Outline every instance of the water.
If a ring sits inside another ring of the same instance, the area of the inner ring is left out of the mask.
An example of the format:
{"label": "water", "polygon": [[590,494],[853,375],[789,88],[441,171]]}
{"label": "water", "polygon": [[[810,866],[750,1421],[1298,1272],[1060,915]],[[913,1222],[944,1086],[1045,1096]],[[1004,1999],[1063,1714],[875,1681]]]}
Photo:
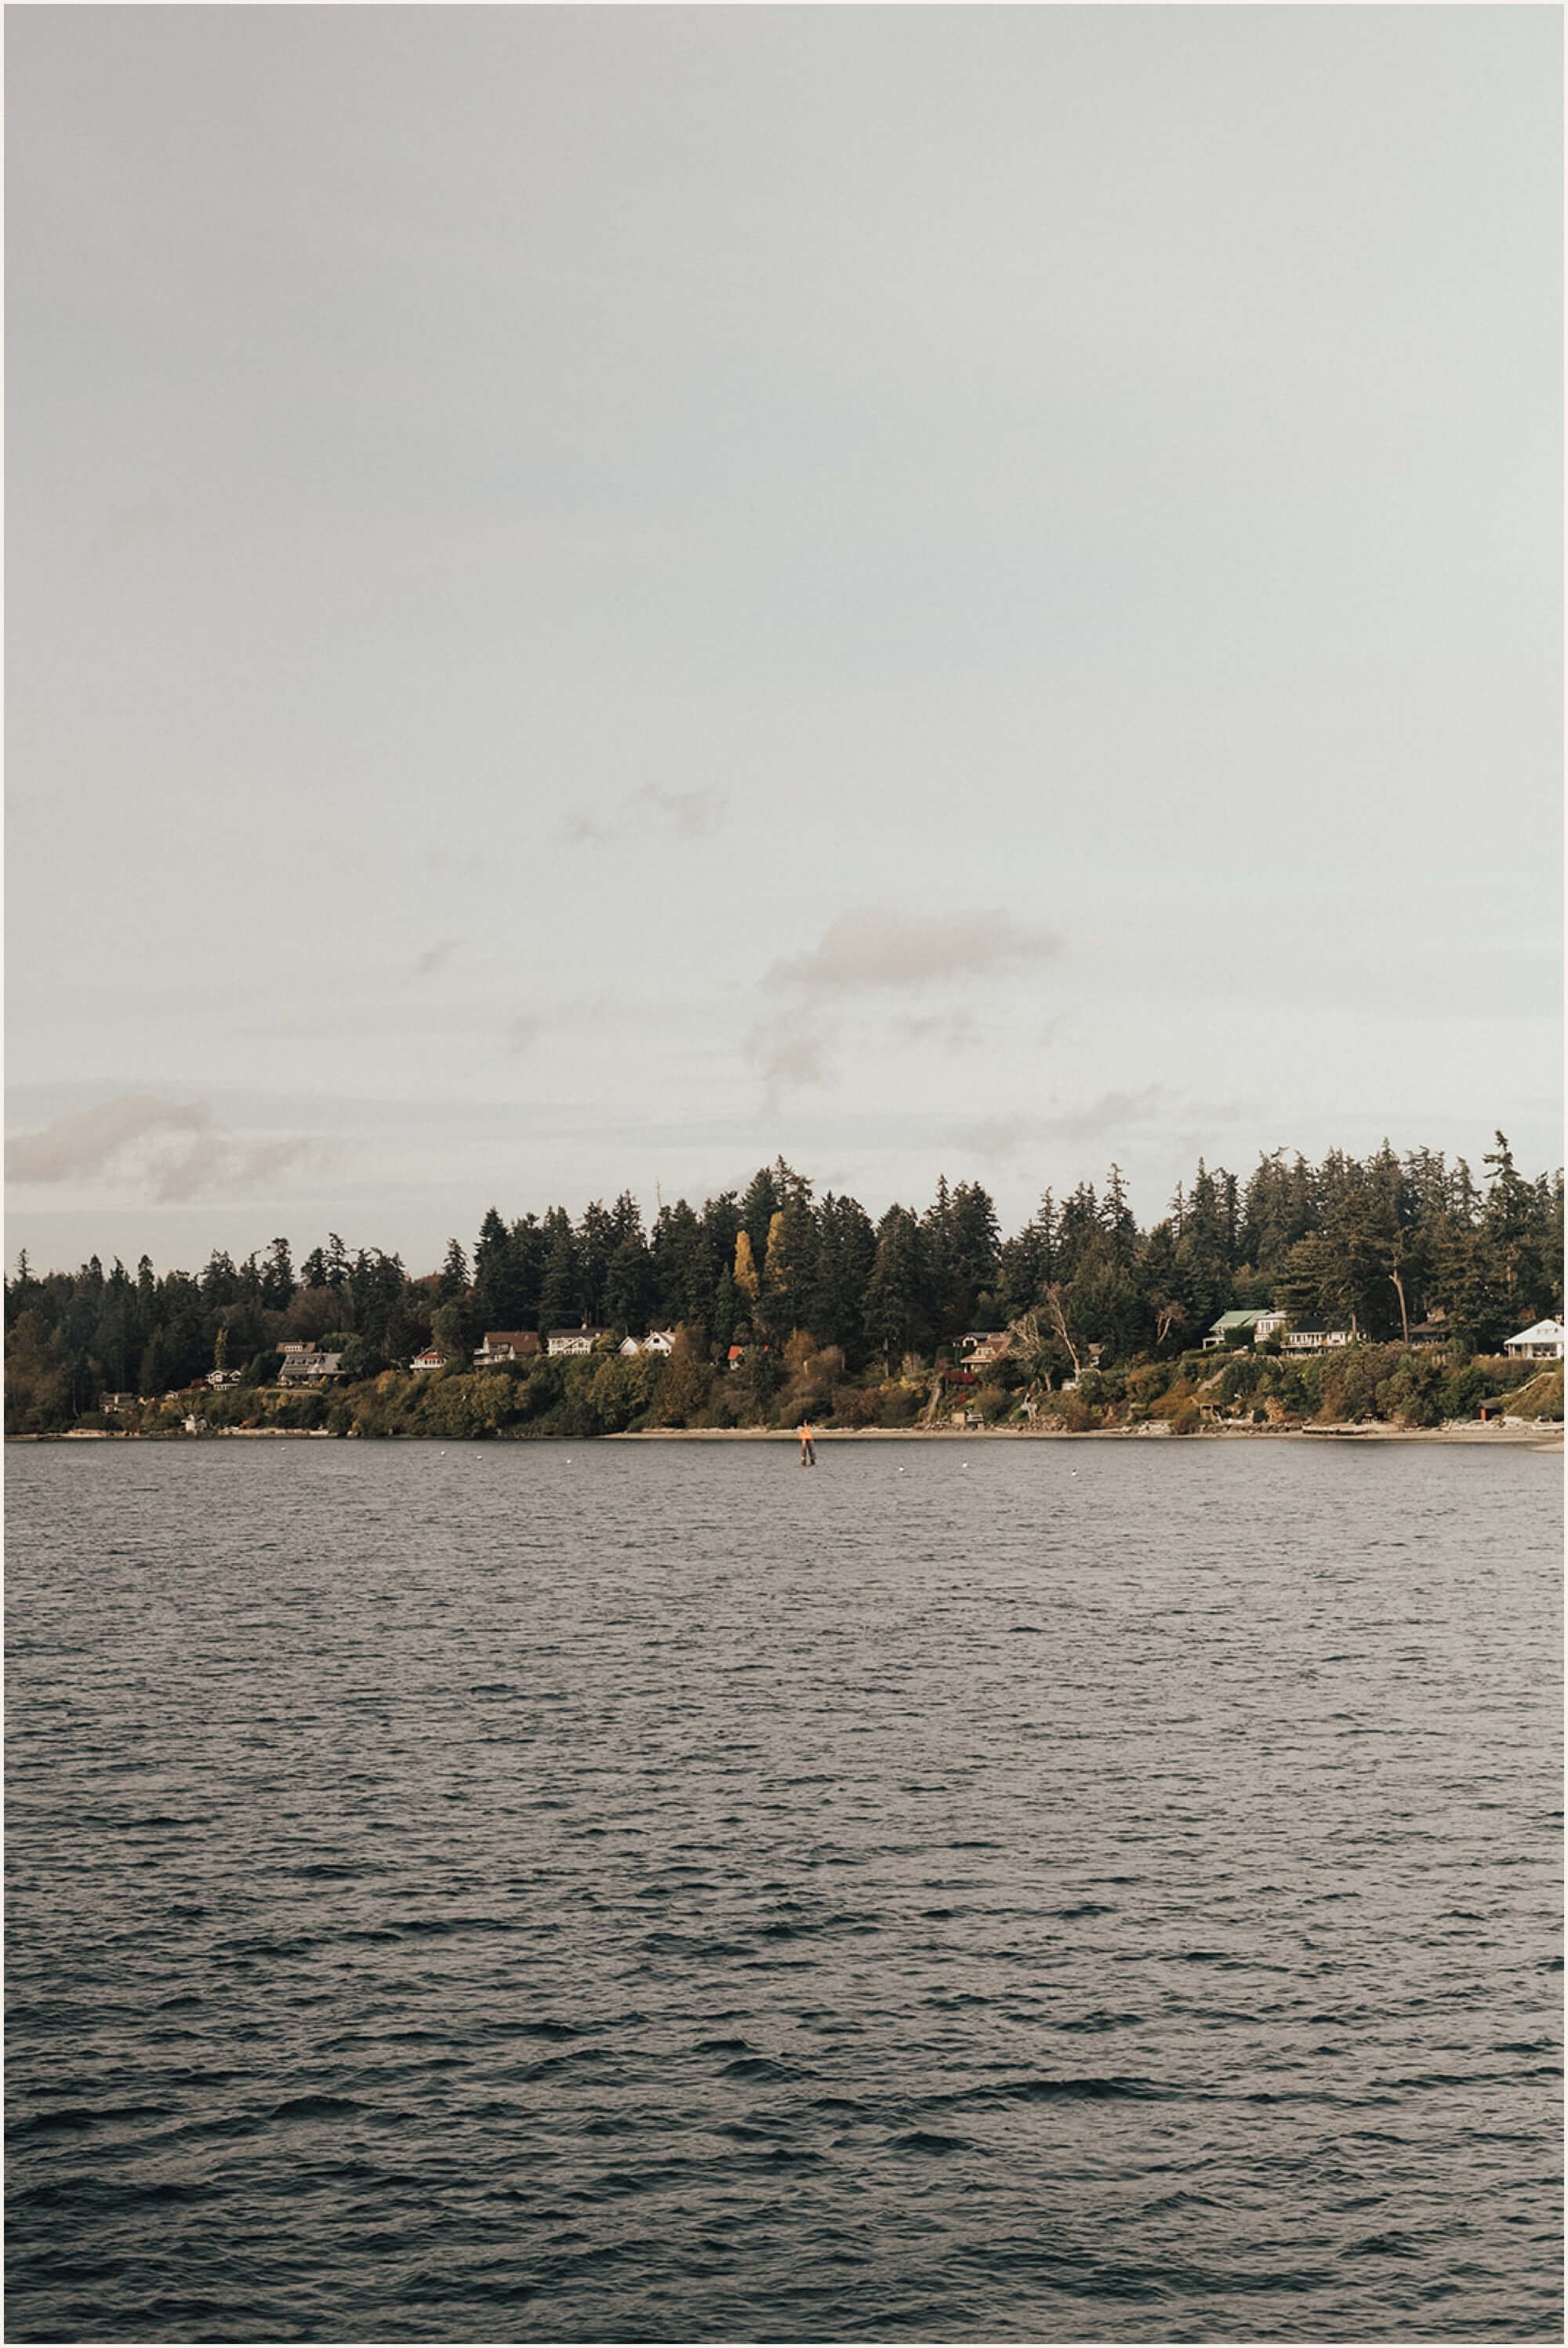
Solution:
{"label": "water", "polygon": [[827,1444],[811,1474],[783,1446],[117,1445],[10,1452],[10,2312],[19,2340],[1543,2339],[1559,2335],[1557,1459],[1529,1451],[1378,1444]]}

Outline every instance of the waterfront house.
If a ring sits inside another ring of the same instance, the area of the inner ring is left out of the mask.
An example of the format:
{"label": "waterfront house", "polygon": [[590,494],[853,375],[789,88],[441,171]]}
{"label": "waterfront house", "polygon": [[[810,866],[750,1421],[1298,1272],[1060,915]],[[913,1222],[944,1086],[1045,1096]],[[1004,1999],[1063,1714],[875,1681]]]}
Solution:
{"label": "waterfront house", "polygon": [[1437,1308],[1425,1319],[1410,1325],[1408,1334],[1408,1343],[1412,1347],[1424,1347],[1448,1344],[1454,1334],[1442,1308]]}
{"label": "waterfront house", "polygon": [[409,1365],[411,1372],[427,1372],[438,1370],[443,1366],[446,1357],[433,1343],[411,1359]]}
{"label": "waterfront house", "polygon": [[1564,1359],[1564,1326],[1562,1321],[1549,1318],[1541,1320],[1505,1342],[1503,1351],[1514,1359]]}
{"label": "waterfront house", "polygon": [[482,1346],[476,1350],[473,1357],[476,1366],[486,1367],[537,1356],[541,1349],[537,1332],[528,1331],[497,1331],[485,1333]]}
{"label": "waterfront house", "polygon": [[551,1330],[546,1336],[546,1352],[551,1355],[585,1355],[591,1353],[597,1342],[610,1335],[611,1332],[602,1327],[584,1325],[578,1328]]}
{"label": "waterfront house", "polygon": [[241,1370],[216,1366],[207,1376],[205,1382],[210,1388],[217,1389],[238,1385],[241,1379]]}
{"label": "waterfront house", "polygon": [[291,1341],[281,1347],[282,1361],[277,1382],[283,1385],[323,1382],[341,1375],[342,1353],[323,1353],[306,1341]]}
{"label": "waterfront house", "polygon": [[112,1414],[128,1411],[138,1405],[139,1397],[132,1393],[117,1391],[104,1394],[101,1398],[100,1407],[104,1412]]}
{"label": "waterfront house", "polygon": [[665,1358],[672,1352],[674,1344],[674,1331],[656,1330],[641,1339],[629,1335],[622,1342],[619,1349],[621,1355],[630,1357],[644,1354]]}
{"label": "waterfront house", "polygon": [[1219,1316],[1204,1340],[1204,1351],[1242,1344],[1256,1344],[1278,1334],[1285,1328],[1286,1315],[1276,1310],[1234,1310]]}
{"label": "waterfront house", "polygon": [[1011,1340],[1009,1332],[978,1331],[966,1334],[961,1340],[961,1359],[973,1367],[988,1366],[1000,1359],[1009,1349]]}
{"label": "waterfront house", "polygon": [[1352,1343],[1351,1334],[1345,1330],[1317,1327],[1300,1327],[1288,1330],[1284,1338],[1284,1345],[1286,1352],[1302,1354],[1322,1352],[1348,1346]]}

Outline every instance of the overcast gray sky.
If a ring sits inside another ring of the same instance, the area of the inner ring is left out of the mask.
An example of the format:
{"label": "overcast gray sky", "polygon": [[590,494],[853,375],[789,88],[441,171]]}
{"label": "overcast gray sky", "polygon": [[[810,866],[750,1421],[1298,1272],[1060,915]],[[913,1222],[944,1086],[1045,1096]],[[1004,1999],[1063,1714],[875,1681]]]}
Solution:
{"label": "overcast gray sky", "polygon": [[44,1262],[149,1250],[160,1263],[335,1230],[426,1266],[484,1210],[721,1189],[778,1153],[872,1209],[977,1175],[1018,1221],[1040,1191],[1122,1162],[1147,1221],[1199,1151],[1245,1171],[1261,1148],[1433,1145],[1479,1157],[1501,1122],[1532,1170],[1559,1160],[1561,14],[1553,7],[200,7],[9,10],[9,1237]]}

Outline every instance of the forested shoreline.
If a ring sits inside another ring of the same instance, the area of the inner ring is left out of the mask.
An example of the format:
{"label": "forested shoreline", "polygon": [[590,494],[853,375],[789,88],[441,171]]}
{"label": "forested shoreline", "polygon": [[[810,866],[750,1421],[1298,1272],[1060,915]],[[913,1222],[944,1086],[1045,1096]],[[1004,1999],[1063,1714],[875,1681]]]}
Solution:
{"label": "forested shoreline", "polygon": [[[1242,1416],[1259,1425],[1338,1415],[1437,1425],[1540,1371],[1501,1356],[1504,1339],[1562,1305],[1563,1176],[1522,1174],[1501,1132],[1480,1173],[1431,1150],[1263,1159],[1245,1180],[1201,1163],[1150,1228],[1139,1227],[1119,1169],[1058,1200],[1048,1190],[1027,1224],[1006,1237],[982,1185],[942,1182],[925,1209],[892,1205],[876,1224],[855,1199],[824,1192],[782,1160],[695,1209],[682,1199],[646,1225],[635,1199],[483,1220],[471,1251],[454,1238],[438,1270],[410,1275],[398,1256],[329,1236],[298,1262],[284,1238],[240,1262],[218,1250],[198,1274],[92,1260],[76,1272],[36,1273],[24,1257],[5,1287],[7,1434],[46,1434],[105,1424],[130,1433],[170,1431],[199,1413],[210,1427],[319,1426],[339,1434],[586,1435],[647,1428],[786,1425],[804,1410],[839,1426],[935,1424],[953,1401],[979,1424],[1125,1425],[1163,1416],[1183,1430]],[[1357,1342],[1331,1361],[1200,1354],[1219,1313],[1266,1306],[1299,1323],[1345,1327]],[[608,1333],[590,1354],[473,1367],[487,1331],[547,1333],[587,1323]],[[281,1348],[303,1342],[340,1356],[337,1379],[310,1391],[279,1387]],[[960,1369],[966,1332],[1010,1331],[1008,1347],[977,1376]],[[667,1358],[620,1353],[619,1341],[656,1328],[676,1333]],[[1411,1346],[1410,1331],[1438,1323],[1442,1344]],[[446,1366],[411,1374],[406,1365],[431,1347]],[[1532,1385],[1552,1416],[1553,1379],[1535,1375]]]}

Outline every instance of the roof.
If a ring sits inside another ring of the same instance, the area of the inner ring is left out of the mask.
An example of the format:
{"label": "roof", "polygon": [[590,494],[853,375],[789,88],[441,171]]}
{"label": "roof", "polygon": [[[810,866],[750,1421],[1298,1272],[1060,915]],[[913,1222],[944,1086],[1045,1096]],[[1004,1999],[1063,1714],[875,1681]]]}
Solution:
{"label": "roof", "polygon": [[486,1347],[508,1345],[516,1349],[530,1350],[537,1349],[539,1342],[537,1332],[530,1330],[517,1331],[485,1331],[483,1342]]}
{"label": "roof", "polygon": [[1548,1318],[1540,1321],[1504,1343],[1510,1344],[1534,1342],[1563,1341],[1565,1325],[1560,1321]]}
{"label": "roof", "polygon": [[1266,1308],[1232,1311],[1223,1314],[1212,1324],[1210,1334],[1252,1326],[1265,1314]]}

